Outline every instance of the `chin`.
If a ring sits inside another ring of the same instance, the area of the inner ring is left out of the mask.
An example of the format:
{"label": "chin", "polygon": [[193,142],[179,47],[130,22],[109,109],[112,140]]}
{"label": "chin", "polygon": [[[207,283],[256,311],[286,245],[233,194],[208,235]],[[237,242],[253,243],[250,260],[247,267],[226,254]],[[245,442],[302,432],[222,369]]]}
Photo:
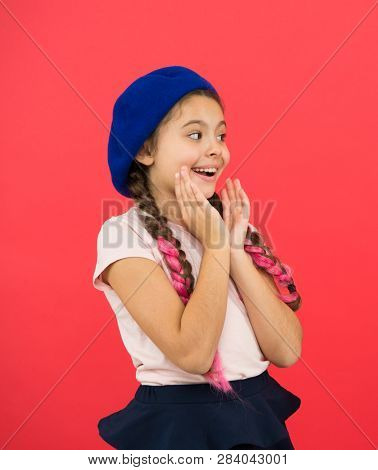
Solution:
{"label": "chin", "polygon": [[197,181],[194,179],[193,181],[206,199],[208,199],[212,197],[215,191],[215,189],[216,181],[212,182],[212,183],[201,181]]}
{"label": "chin", "polygon": [[215,193],[215,189],[209,189],[205,190],[201,190],[201,191],[206,199],[210,199],[214,194]]}

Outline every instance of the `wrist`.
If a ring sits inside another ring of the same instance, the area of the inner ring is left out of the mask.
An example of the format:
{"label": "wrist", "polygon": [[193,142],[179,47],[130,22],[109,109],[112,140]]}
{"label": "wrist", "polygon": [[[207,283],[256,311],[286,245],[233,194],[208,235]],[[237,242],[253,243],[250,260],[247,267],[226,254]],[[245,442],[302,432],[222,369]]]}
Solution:
{"label": "wrist", "polygon": [[244,244],[242,245],[237,245],[239,246],[231,245],[230,247],[230,251],[233,256],[243,256],[247,254],[244,248]]}
{"label": "wrist", "polygon": [[227,245],[217,246],[204,246],[203,250],[205,251],[203,252],[210,252],[217,253],[224,252],[230,254],[231,250],[230,251],[230,246],[226,244]]}

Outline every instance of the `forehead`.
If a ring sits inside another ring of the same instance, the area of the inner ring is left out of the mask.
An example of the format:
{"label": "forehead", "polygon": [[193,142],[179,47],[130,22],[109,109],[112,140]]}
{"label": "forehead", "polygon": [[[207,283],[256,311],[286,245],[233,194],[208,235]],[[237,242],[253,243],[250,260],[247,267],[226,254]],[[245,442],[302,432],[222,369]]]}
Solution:
{"label": "forehead", "polygon": [[176,115],[175,124],[180,126],[184,124],[189,120],[195,119],[202,120],[212,126],[218,124],[219,121],[224,119],[223,111],[219,104],[214,99],[204,96],[192,96],[180,105],[181,109]]}

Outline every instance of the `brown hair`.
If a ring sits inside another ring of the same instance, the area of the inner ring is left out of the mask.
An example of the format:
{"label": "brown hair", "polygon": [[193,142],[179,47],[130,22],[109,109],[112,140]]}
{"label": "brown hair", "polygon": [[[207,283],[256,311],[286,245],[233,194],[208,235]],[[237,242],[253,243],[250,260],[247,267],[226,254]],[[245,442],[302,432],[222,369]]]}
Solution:
{"label": "brown hair", "polygon": [[[168,220],[160,211],[151,192],[149,182],[149,166],[143,164],[134,159],[131,165],[128,177],[128,187],[138,210],[138,215],[143,222],[146,229],[157,242],[160,250],[171,271],[172,283],[185,305],[194,289],[195,280],[192,271],[192,266],[188,260],[179,240],[175,238],[173,232],[167,224]],[[290,292],[289,296],[279,296],[295,312],[302,302],[296,288],[288,266],[281,264],[278,258],[273,255],[268,247],[264,244],[262,236],[256,231],[252,231],[248,228],[245,245],[245,250],[250,254],[253,261],[259,269],[266,271],[275,278],[278,283],[287,287]],[[213,99],[221,106],[223,113],[225,108],[219,95],[210,90],[196,89],[183,96],[169,111],[160,122],[157,127],[144,143],[140,150],[147,150],[150,155],[156,154],[158,146],[159,133],[162,127],[171,119],[178,108],[193,95],[205,96]],[[220,358],[217,350],[212,366],[209,371],[204,375],[215,390],[221,391],[240,398],[223,375]],[[214,193],[208,200],[211,205],[216,208],[223,219],[223,206],[218,194]],[[143,211],[146,215],[141,215]]]}

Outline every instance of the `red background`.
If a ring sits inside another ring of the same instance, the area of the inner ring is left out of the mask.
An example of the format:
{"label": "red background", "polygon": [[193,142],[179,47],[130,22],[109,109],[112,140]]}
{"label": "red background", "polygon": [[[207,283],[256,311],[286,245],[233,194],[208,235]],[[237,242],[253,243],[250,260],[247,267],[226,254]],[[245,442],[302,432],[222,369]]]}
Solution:
{"label": "red background", "polygon": [[[304,305],[298,312],[304,329],[303,356],[292,368],[279,369],[271,365],[270,372],[279,382],[302,398],[302,407],[286,422],[296,449],[371,449],[377,447],[377,321],[375,284],[377,252],[376,188],[377,184],[377,64],[376,55],[378,12],[372,0],[340,1],[241,1],[231,4],[212,1],[173,2],[72,1],[58,2],[5,0],[0,9],[2,62],[1,163],[2,232],[2,317],[0,329],[2,368],[0,443],[4,449],[110,449],[97,434],[98,419],[128,404],[137,387],[133,365],[122,343],[114,315],[103,294],[93,288],[90,280],[96,263],[96,238],[102,220],[127,209],[127,203],[111,185],[106,152],[112,107],[117,96],[137,77],[163,65],[184,65],[195,69],[213,83],[225,101],[231,163],[219,182],[221,188],[227,176],[239,177],[253,202],[263,211],[266,204],[272,205],[263,229],[280,260],[290,265]],[[113,206],[112,213],[104,213],[104,202]],[[257,209],[250,222],[259,225]]]}

